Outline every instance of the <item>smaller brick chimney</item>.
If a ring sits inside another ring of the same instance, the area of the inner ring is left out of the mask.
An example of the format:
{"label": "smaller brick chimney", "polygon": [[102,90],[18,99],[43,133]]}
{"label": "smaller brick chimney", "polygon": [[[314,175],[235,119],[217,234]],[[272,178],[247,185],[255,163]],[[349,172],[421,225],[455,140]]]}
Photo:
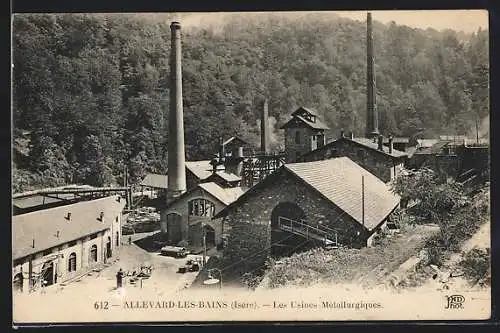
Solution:
{"label": "smaller brick chimney", "polygon": [[383,151],[383,137],[384,136],[380,135],[378,137],[378,150]]}
{"label": "smaller brick chimney", "polygon": [[389,153],[392,154],[393,150],[393,139],[392,135],[389,135],[388,139],[389,147]]}

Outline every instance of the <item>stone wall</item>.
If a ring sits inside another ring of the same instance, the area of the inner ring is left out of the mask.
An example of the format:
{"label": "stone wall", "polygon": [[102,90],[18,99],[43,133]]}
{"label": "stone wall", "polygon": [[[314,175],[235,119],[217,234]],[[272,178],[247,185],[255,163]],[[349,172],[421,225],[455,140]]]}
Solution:
{"label": "stone wall", "polygon": [[346,139],[347,140],[338,140],[322,149],[309,154],[303,158],[303,161],[316,161],[336,157],[347,157],[362,167],[376,176],[384,182],[388,182],[399,174],[403,166],[403,160],[395,159],[382,153],[370,149]]}
{"label": "stone wall", "polygon": [[[285,128],[285,141],[286,163],[293,163],[297,161],[297,154],[300,155],[307,153],[315,149],[315,146],[313,146],[312,137],[316,132],[309,127],[303,126],[305,127],[293,128]],[[300,142],[298,143],[295,142],[296,134],[298,131],[300,134]]]}
{"label": "stone wall", "polygon": [[215,231],[215,240],[218,245],[222,240],[222,219],[212,219],[209,217],[189,216],[189,201],[196,199],[203,199],[208,200],[215,205],[215,214],[225,208],[225,205],[208,193],[197,187],[197,189],[172,204],[160,213],[160,222],[163,231],[166,225],[167,215],[173,213],[181,216],[181,229],[182,239],[188,241],[189,244],[193,246],[202,246],[202,224],[209,224]]}
{"label": "stone wall", "polygon": [[279,203],[290,202],[295,204],[305,212],[305,222],[312,226],[323,225],[338,231],[338,242],[346,246],[359,248],[365,246],[368,236],[368,231],[346,213],[334,206],[301,181],[293,178],[287,171],[283,170],[267,179],[267,186],[263,189],[250,194],[245,201],[231,209],[226,219],[231,229],[228,246],[224,255],[227,258],[226,252],[237,258],[245,258],[254,254],[257,250],[266,253],[260,259],[262,264],[264,258],[270,254],[269,244],[279,240],[271,239],[271,215],[274,209]]}

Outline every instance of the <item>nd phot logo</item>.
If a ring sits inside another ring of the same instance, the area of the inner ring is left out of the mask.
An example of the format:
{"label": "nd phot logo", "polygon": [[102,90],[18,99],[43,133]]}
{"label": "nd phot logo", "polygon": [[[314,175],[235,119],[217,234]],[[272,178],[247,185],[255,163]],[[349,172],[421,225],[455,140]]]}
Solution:
{"label": "nd phot logo", "polygon": [[465,297],[461,295],[453,295],[449,296],[446,296],[447,303],[445,307],[445,309],[463,309],[463,304],[465,301]]}

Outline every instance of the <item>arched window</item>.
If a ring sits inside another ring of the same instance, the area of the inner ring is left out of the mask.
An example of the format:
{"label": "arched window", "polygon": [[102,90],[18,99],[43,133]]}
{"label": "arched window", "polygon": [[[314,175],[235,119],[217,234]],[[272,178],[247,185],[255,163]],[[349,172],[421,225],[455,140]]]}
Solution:
{"label": "arched window", "polygon": [[89,257],[89,261],[92,262],[97,262],[97,245],[93,244],[90,250]]}
{"label": "arched window", "polygon": [[188,203],[189,215],[192,216],[196,216],[213,217],[215,214],[215,205],[211,202],[205,199],[194,199]]}
{"label": "arched window", "polygon": [[76,263],[77,259],[76,254],[77,253],[73,252],[69,255],[68,264],[68,272],[71,272],[76,271]]}
{"label": "arched window", "polygon": [[295,134],[295,143],[300,144],[300,131],[296,131]]}
{"label": "arched window", "polygon": [[115,237],[115,242],[117,248],[120,244],[120,240],[119,233],[117,230]]}

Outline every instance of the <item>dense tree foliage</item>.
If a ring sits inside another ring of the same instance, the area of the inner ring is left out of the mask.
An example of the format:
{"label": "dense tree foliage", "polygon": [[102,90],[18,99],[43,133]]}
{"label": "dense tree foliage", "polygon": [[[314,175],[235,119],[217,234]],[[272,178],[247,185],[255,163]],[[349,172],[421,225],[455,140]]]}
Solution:
{"label": "dense tree foliage", "polygon": [[[82,182],[99,185],[122,181],[126,166],[133,182],[149,171],[165,172],[169,94],[169,69],[170,37],[169,20],[137,15],[24,14],[13,17],[13,105],[14,137],[30,132],[29,171],[40,174],[50,169],[55,178],[68,182]],[[183,30],[183,77],[186,150],[189,159],[211,158],[220,136],[227,137],[236,133],[258,146],[259,109],[263,98],[269,98],[269,108],[275,130],[274,149],[282,149],[283,140],[278,128],[296,107],[302,105],[317,109],[336,134],[341,129],[364,133],[366,64],[365,23],[344,19],[327,19],[319,16],[313,20],[274,18],[258,21],[245,18],[226,22],[221,28],[187,28]],[[454,32],[414,29],[393,23],[386,25],[375,22],[376,79],[381,132],[404,136],[447,134],[467,134],[477,120],[488,116],[488,31],[481,31],[468,35]]]}

